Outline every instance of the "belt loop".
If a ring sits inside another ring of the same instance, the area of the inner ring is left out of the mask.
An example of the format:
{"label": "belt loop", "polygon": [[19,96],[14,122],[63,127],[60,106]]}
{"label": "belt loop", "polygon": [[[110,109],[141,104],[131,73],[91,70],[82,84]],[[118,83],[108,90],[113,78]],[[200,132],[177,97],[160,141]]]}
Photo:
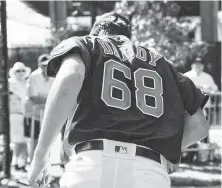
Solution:
{"label": "belt loop", "polygon": [[108,145],[108,143],[107,139],[102,139],[103,147],[103,151],[105,151]]}
{"label": "belt loop", "polygon": [[167,171],[167,161],[165,157],[161,154],[160,155],[160,159],[161,165],[165,167]]}

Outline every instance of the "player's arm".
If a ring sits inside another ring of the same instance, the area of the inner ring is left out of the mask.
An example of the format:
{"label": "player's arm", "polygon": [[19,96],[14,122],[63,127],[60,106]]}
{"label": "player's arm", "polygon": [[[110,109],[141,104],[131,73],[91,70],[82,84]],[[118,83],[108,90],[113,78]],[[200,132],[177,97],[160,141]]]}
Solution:
{"label": "player's arm", "polygon": [[178,89],[180,93],[181,98],[183,102],[184,108],[188,114],[185,117],[184,130],[182,142],[182,149],[199,141],[204,138],[208,135],[209,127],[209,125],[202,111],[202,109],[208,100],[209,96],[205,94],[199,89],[195,86],[195,85],[189,78],[178,72],[176,70],[173,65],[169,63],[172,73],[177,83]]}
{"label": "player's arm", "polygon": [[45,113],[43,121],[42,127],[36,152],[45,154],[49,151],[49,148],[58,135],[68,116],[73,112],[76,107],[77,103],[77,97],[79,93],[82,86],[85,74],[85,66],[81,57],[78,53],[74,55],[70,55],[63,60],[60,70],[58,72],[51,89],[50,90],[48,98],[46,104]]}
{"label": "player's arm", "polygon": [[208,136],[209,128],[209,124],[206,119],[203,113],[202,109],[199,108],[191,117],[188,113],[186,113],[185,118],[184,129],[182,143],[182,149],[183,149],[203,139]]}
{"label": "player's arm", "polygon": [[62,60],[61,66],[53,83],[50,90],[47,100],[40,134],[38,144],[36,148],[33,160],[33,168],[31,174],[31,180],[33,180],[32,176],[33,177],[37,177],[41,172],[43,167],[38,163],[41,161],[48,160],[48,156],[50,151],[50,148],[56,139],[60,132],[68,116],[73,112],[76,107],[77,103],[77,97],[79,93],[82,86],[85,74],[85,66],[82,59],[80,55],[76,53],[75,55],[69,55]]}
{"label": "player's arm", "polygon": [[[203,113],[201,108],[199,108],[192,116],[187,113],[186,112],[185,118],[184,129],[183,133],[183,137],[181,147],[182,150],[187,147],[201,140],[207,136],[208,134],[209,129],[209,125]],[[169,161],[167,161],[169,175],[175,172],[178,169],[180,162],[176,164],[174,164]]]}
{"label": "player's arm", "polygon": [[[192,86],[188,86],[188,88],[193,87],[189,92],[193,93],[194,98],[190,96],[190,100],[194,102],[192,103],[194,104],[190,103],[187,105],[192,105],[194,106],[185,108],[185,110],[189,109],[188,113],[185,112],[185,116],[184,127],[181,149],[183,149],[199,141],[208,136],[209,132],[209,124],[202,110],[202,109],[208,100],[209,96],[202,93],[199,89],[195,88],[194,89],[194,85],[192,82]],[[189,94],[185,97],[189,98]]]}

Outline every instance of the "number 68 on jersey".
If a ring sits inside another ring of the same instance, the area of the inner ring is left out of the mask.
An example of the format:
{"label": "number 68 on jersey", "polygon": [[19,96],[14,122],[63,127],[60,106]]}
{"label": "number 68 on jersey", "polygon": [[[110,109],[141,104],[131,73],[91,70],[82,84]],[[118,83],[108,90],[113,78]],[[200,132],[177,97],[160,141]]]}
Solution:
{"label": "number 68 on jersey", "polygon": [[[145,69],[141,68],[138,69],[132,73],[130,68],[123,64],[117,61],[111,59],[104,63],[103,80],[101,98],[107,106],[108,106],[124,110],[126,110],[131,107],[131,92],[135,92],[136,104],[137,108],[144,114],[152,116],[158,118],[163,114],[164,109],[163,96],[162,98],[163,90],[162,79],[160,75],[154,70]],[[129,87],[122,81],[114,78],[114,71],[118,71],[122,72],[125,78],[131,80],[131,81],[134,80],[134,85],[136,89],[135,91],[130,91]],[[121,99],[117,98],[113,96],[113,90],[116,89],[121,90],[122,95]],[[148,105],[146,102],[146,97],[150,97],[154,98],[155,102],[154,106]],[[153,87],[149,87],[144,84],[146,78],[152,79],[154,84]]]}

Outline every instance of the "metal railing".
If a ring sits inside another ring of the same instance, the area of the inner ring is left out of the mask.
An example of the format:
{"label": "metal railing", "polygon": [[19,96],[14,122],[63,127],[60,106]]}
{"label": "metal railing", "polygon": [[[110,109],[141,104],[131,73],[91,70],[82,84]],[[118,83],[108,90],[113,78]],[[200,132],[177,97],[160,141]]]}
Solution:
{"label": "metal railing", "polygon": [[214,93],[209,93],[209,97],[210,96],[208,101],[204,108],[208,122],[213,126],[217,126],[221,125],[221,92],[212,92]]}

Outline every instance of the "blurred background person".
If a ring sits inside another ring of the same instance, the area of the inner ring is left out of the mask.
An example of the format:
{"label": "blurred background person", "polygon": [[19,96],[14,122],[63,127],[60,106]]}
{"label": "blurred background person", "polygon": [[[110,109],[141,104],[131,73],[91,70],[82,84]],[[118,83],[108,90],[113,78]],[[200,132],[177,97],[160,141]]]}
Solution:
{"label": "blurred background person", "polygon": [[24,103],[26,96],[26,78],[30,75],[31,69],[32,68],[27,67],[21,62],[16,62],[13,67],[9,70],[9,90],[10,96],[9,100],[10,110],[10,126],[11,124],[10,133],[11,140],[13,147],[13,159],[12,164],[15,169],[15,170],[19,170],[26,171],[25,166],[27,149],[26,146],[26,139],[24,135],[24,128],[23,124],[24,114]]}
{"label": "blurred background person", "polygon": [[[29,160],[31,160],[34,151],[37,144],[38,139],[40,131],[41,118],[42,118],[45,105],[48,94],[51,86],[53,82],[53,78],[48,77],[46,73],[46,69],[49,57],[48,54],[44,54],[39,56],[38,61],[38,69],[37,69],[31,73],[28,80],[27,89],[27,97],[25,109],[25,117],[24,121],[25,129],[25,136],[28,137],[28,144],[27,142],[29,156]],[[34,118],[34,139],[33,141],[31,127],[32,123],[32,118]]]}
{"label": "blurred background person", "polygon": [[[185,75],[193,81],[196,86],[206,93],[211,94],[213,94],[218,91],[218,87],[215,82],[212,76],[204,71],[204,65],[202,62],[201,58],[197,58],[192,64],[191,66],[191,70],[185,73]],[[207,105],[206,103],[204,112],[206,116],[206,117],[209,121],[208,116],[209,115],[211,115],[208,112],[211,107],[211,100],[208,100]]]}
{"label": "blurred background person", "polygon": [[[206,93],[211,94],[212,94],[218,91],[218,87],[215,82],[212,76],[204,71],[204,65],[201,58],[196,58],[194,62],[193,62],[191,66],[191,70],[185,73],[185,75],[191,79],[193,81],[196,86]],[[198,161],[202,162],[206,162],[211,158],[210,156],[213,151],[207,150],[206,147],[207,149],[210,145],[209,136],[208,136],[196,145],[195,147],[197,147],[200,149],[196,155],[198,156]],[[204,112],[207,119],[209,120],[208,116],[212,115],[210,114],[209,113],[209,108],[211,108],[211,100],[208,100],[207,104],[205,105]],[[191,152],[190,152],[189,155],[193,153]],[[192,148],[192,147],[193,146],[189,147]]]}
{"label": "blurred background person", "polygon": [[212,76],[204,71],[204,64],[202,62],[201,58],[197,58],[192,64],[191,66],[191,70],[185,73],[185,75],[191,79],[197,87],[203,90],[204,92],[209,93],[218,91],[218,87],[215,82]]}

